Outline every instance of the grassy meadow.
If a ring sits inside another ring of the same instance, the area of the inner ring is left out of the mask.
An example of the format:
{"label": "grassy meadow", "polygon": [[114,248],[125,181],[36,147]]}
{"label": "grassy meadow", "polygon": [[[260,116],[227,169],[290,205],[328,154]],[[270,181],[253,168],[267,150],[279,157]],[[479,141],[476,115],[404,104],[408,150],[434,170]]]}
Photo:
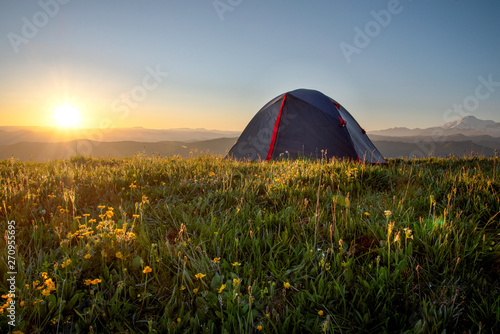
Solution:
{"label": "grassy meadow", "polygon": [[[496,158],[463,158],[407,160],[390,160],[388,165],[378,166],[340,161],[303,160],[256,163],[244,163],[206,155],[191,158],[138,156],[122,159],[96,159],[80,157],[44,163],[4,160],[0,162],[1,217],[0,262],[0,332],[45,333],[341,333],[453,333],[500,333],[500,161]],[[8,224],[15,220],[16,280],[15,301],[16,327],[10,327],[7,308],[9,304]]]}

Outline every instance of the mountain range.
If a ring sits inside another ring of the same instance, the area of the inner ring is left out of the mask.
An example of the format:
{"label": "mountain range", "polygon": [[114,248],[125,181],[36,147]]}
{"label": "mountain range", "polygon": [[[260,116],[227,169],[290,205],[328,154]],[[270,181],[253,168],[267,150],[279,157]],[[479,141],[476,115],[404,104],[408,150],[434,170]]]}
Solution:
{"label": "mountain range", "polygon": [[446,137],[456,135],[461,135],[473,137],[480,136],[489,136],[497,138],[500,138],[500,123],[490,120],[481,120],[471,115],[452,121],[439,126],[422,129],[419,128],[411,129],[404,127],[393,128],[369,132],[369,135],[396,137]]}
{"label": "mountain range", "polygon": [[[138,127],[132,128],[106,129],[65,129],[45,127],[5,127],[0,127],[0,160],[15,157],[16,159],[42,161],[67,158],[79,154],[97,157],[118,157],[131,156],[138,153],[149,155],[160,155],[164,156],[175,155],[188,156],[203,153],[225,155],[240,135],[241,131],[229,131],[183,128],[158,130]],[[408,158],[434,156],[440,157],[477,155],[491,157],[497,155],[496,151],[500,149],[500,123],[489,120],[480,120],[473,116],[467,116],[457,120],[433,127],[422,129],[411,129],[402,127],[368,132],[368,135],[380,152],[387,158]]]}
{"label": "mountain range", "polygon": [[4,126],[0,128],[0,145],[7,145],[22,142],[33,142],[56,143],[65,142],[75,140],[87,140],[103,142],[116,142],[125,141],[148,142],[173,141],[190,142],[208,140],[226,137],[238,137],[241,132],[237,131],[209,130],[201,128],[148,129],[140,127],[124,128],[107,128],[103,129],[95,128],[88,129],[72,128],[44,127],[35,127]]}
{"label": "mountain range", "polygon": [[477,155],[491,157],[497,154],[495,150],[500,150],[500,123],[490,120],[482,120],[470,115],[435,127],[410,129],[405,127],[400,127],[368,132],[369,137],[382,154],[387,157],[418,157],[435,156],[439,157],[458,156],[466,156]]}

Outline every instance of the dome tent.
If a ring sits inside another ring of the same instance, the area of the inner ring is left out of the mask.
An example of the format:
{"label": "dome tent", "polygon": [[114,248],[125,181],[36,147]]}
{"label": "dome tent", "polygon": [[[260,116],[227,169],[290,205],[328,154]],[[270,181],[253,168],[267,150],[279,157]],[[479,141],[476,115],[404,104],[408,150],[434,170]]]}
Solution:
{"label": "dome tent", "polygon": [[306,157],[329,158],[342,158],[371,163],[386,163],[384,158],[370,140],[364,131],[346,109],[334,100],[316,90],[299,89],[282,94],[265,105],[251,120],[227,155],[236,159],[257,161],[274,159],[284,156],[288,158]]}

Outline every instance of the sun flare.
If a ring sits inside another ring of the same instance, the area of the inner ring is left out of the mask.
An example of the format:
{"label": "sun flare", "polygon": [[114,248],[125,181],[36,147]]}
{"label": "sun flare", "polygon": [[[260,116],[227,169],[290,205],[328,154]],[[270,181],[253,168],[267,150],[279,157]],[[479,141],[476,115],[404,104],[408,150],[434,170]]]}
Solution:
{"label": "sun flare", "polygon": [[57,107],[54,112],[54,118],[58,125],[62,127],[74,127],[78,126],[81,118],[79,110],[73,106],[68,104],[64,104]]}

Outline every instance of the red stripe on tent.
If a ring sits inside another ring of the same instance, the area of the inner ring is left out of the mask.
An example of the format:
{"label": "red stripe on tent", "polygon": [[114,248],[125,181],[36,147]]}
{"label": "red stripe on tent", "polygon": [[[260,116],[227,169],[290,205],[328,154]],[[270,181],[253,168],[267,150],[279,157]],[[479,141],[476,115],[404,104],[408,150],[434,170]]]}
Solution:
{"label": "red stripe on tent", "polygon": [[347,122],[340,116],[339,115],[340,125],[338,126],[343,127],[345,127],[347,124]]}
{"label": "red stripe on tent", "polygon": [[340,107],[339,103],[332,101],[332,102],[336,107],[339,111]]}
{"label": "red stripe on tent", "polygon": [[281,116],[284,104],[286,97],[286,92],[283,97],[283,98],[279,113],[275,122],[274,128],[271,141],[269,150],[267,155],[266,160],[270,160],[271,159],[274,148],[280,121]]}

